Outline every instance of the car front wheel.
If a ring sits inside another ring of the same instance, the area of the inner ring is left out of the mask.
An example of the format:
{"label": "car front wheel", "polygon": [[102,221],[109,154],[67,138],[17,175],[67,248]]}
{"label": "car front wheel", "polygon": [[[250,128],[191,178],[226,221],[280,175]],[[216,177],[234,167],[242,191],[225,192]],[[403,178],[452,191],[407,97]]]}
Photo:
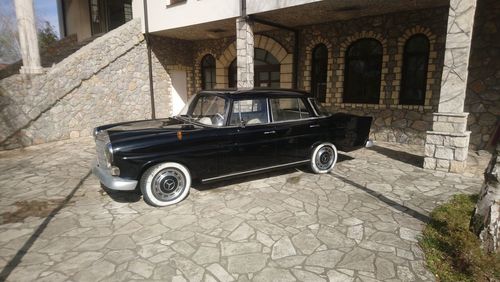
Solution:
{"label": "car front wheel", "polygon": [[314,148],[311,158],[310,165],[313,172],[318,174],[327,173],[331,171],[336,163],[337,159],[337,149],[333,144],[329,143],[322,143]]}
{"label": "car front wheel", "polygon": [[141,178],[140,185],[144,200],[147,204],[154,206],[161,207],[175,204],[183,200],[188,195],[191,184],[191,177],[187,168],[181,164],[169,162],[156,165],[148,169]]}

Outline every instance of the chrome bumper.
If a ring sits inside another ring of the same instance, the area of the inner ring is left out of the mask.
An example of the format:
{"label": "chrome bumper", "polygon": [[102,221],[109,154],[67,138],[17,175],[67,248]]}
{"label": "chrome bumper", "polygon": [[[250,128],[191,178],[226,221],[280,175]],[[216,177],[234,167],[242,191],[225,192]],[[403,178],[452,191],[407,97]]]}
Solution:
{"label": "chrome bumper", "polygon": [[108,188],[113,190],[124,191],[131,191],[135,189],[137,185],[138,181],[134,180],[130,180],[112,176],[105,170],[96,165],[94,165],[92,169],[93,174],[97,176],[102,184]]}
{"label": "chrome bumper", "polygon": [[370,140],[371,139],[368,139],[365,144],[365,147],[368,148],[373,147],[375,145],[374,141]]}

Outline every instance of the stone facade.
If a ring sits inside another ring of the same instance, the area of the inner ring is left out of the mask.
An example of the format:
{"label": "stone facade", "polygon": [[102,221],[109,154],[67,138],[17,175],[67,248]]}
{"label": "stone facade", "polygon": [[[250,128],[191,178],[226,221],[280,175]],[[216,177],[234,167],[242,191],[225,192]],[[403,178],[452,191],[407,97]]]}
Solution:
{"label": "stone facade", "polygon": [[496,252],[500,251],[500,144],[498,144],[496,148],[496,152],[493,156],[489,165],[485,172],[485,180],[480,192],[479,197],[480,197],[475,210],[474,215],[471,221],[471,228],[479,237],[482,243],[483,249],[488,252]]}
{"label": "stone facade", "polygon": [[[39,76],[15,75],[0,81],[0,149],[9,149],[58,140],[90,135],[93,127],[102,124],[121,121],[151,118],[146,46],[141,32],[139,20],[134,20],[111,32],[95,40],[55,66],[49,69],[47,73]],[[170,97],[167,92],[170,79],[165,69],[155,56],[154,63],[155,97],[157,104],[157,116],[162,117],[168,116],[171,112]]]}
{"label": "stone facade", "polygon": [[[301,31],[301,39],[299,65],[299,87],[306,90],[310,89],[311,58],[310,51],[319,43],[325,44],[329,51],[329,58],[327,81],[327,100],[324,106],[335,112],[345,112],[362,115],[370,115],[374,117],[374,122],[372,126],[371,138],[375,140],[414,144],[424,144],[426,130],[431,129],[432,117],[432,112],[437,111],[437,104],[440,88],[440,75],[442,66],[446,28],[447,8],[438,8],[431,10],[422,10],[403,13],[389,14],[346,21],[323,24],[304,27]],[[343,93],[345,58],[345,52],[351,42],[364,37],[377,39],[383,46],[383,56],[382,77],[379,104],[359,104],[343,103],[342,99]],[[401,81],[401,76],[404,44],[409,36],[420,33],[426,35],[430,42],[430,49],[426,98],[424,106],[399,105],[399,88]]]}
{"label": "stone facade", "polygon": [[500,6],[500,1],[492,0],[480,0],[477,4],[472,43],[470,56],[468,81],[465,107],[465,111],[469,112],[468,123],[468,127],[471,132],[470,147],[473,149],[483,149],[488,147],[491,143],[495,132],[498,128],[500,113]]}
{"label": "stone facade", "polygon": [[[298,88],[310,91],[312,49],[319,43],[325,44],[328,49],[327,102],[323,105],[334,112],[345,112],[362,115],[370,115],[374,117],[374,123],[372,127],[371,138],[377,140],[424,145],[426,133],[432,126],[432,113],[438,109],[440,85],[446,35],[447,7],[434,9],[384,15],[353,20],[299,27],[300,37],[299,45]],[[381,89],[381,98],[378,104],[348,104],[342,102],[344,59],[345,50],[352,41],[364,37],[372,37],[380,41],[384,47],[384,62]],[[411,36],[420,33],[426,35],[430,42],[430,49],[426,97],[424,106],[400,105],[398,100],[402,66],[404,42]],[[195,92],[201,90],[201,81],[200,62],[204,55],[212,54],[216,60],[217,88],[228,88],[228,67],[236,57],[235,37],[215,40],[194,41],[194,61],[195,71],[194,76]],[[280,84],[282,88],[292,88],[293,51],[294,41],[293,33],[283,30],[273,30],[255,34],[254,47],[264,49],[272,53],[280,62]]]}
{"label": "stone facade", "polygon": [[[327,100],[323,105],[332,111],[374,116],[374,121],[370,137],[375,140],[424,145],[427,131],[433,130],[433,113],[438,112],[447,32],[448,6],[432,9],[382,15],[299,27],[298,88],[310,91],[311,85],[311,68],[312,50],[320,42],[328,47]],[[43,115],[54,115],[50,109],[57,104],[63,104],[66,98],[81,100],[86,95],[70,95],[81,87],[87,87],[86,81],[97,79],[116,85],[128,97],[113,106],[135,114],[116,114],[113,120],[128,120],[149,117],[149,95],[144,41],[136,24],[128,24],[88,44],[95,47],[84,48],[51,69],[43,76],[30,78],[17,75],[0,81],[0,90],[5,94],[1,96],[0,110],[4,118],[0,122],[0,148],[12,148],[21,144],[28,145],[58,139],[87,134],[90,127],[112,120],[84,110],[81,115],[90,117],[71,122],[72,126],[56,121],[64,118],[60,113],[57,119],[47,118],[44,122],[64,125],[61,133],[50,133],[37,128],[44,126],[36,122]],[[172,87],[168,73],[173,70],[186,71],[188,97],[201,90],[201,59],[207,54],[213,55],[216,60],[216,88],[228,88],[228,67],[237,56],[237,45],[235,37],[208,40],[188,41],[152,35],[157,116],[167,116],[170,112],[170,95]],[[483,9],[474,39],[477,44],[472,46],[471,73],[468,86],[466,110],[471,112],[468,122],[471,132],[470,139],[473,148],[483,149],[493,134],[499,114],[498,75],[498,52],[491,51],[497,44],[493,37],[497,32],[495,9]],[[345,53],[350,43],[364,37],[377,39],[383,45],[383,64],[379,103],[373,104],[342,103],[345,60]],[[401,105],[399,101],[404,45],[408,38],[416,34],[424,34],[430,41],[427,82],[424,105]],[[278,29],[253,34],[253,47],[264,49],[280,61],[280,87],[292,88],[295,37],[292,32]],[[105,75],[105,68],[113,68],[117,75],[112,79]],[[131,81],[131,77],[137,80],[134,85],[123,87],[120,81]],[[463,147],[450,148],[454,158]],[[84,106],[87,102],[70,102],[81,108],[94,106]],[[77,116],[78,111],[64,108],[64,112]],[[131,72],[117,69],[128,64]],[[125,57],[133,56],[138,56],[137,61]],[[28,129],[36,124],[37,130]],[[248,23],[245,30],[245,37],[248,32]]]}

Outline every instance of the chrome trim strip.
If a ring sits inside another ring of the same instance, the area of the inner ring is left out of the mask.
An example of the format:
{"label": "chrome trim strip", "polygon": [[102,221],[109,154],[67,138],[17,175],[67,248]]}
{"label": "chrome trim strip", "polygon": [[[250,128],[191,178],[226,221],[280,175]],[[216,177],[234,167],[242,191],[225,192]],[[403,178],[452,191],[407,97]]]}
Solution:
{"label": "chrome trim strip", "polygon": [[138,181],[134,180],[130,180],[112,176],[105,170],[96,165],[94,165],[92,169],[93,174],[97,176],[102,184],[108,188],[112,190],[125,191],[131,191],[135,189],[138,183]]}
{"label": "chrome trim strip", "polygon": [[314,98],[307,98],[307,102],[308,100],[309,105],[313,110],[313,111],[316,116],[316,117],[320,117],[320,116],[315,107],[313,103],[314,103]]}
{"label": "chrome trim strip", "polygon": [[310,162],[310,160],[302,160],[304,161],[300,161],[289,163],[278,165],[262,168],[246,171],[228,174],[220,176],[210,178],[202,179],[202,182],[206,182],[214,180],[226,178],[234,176],[247,174],[250,173],[263,171],[275,168],[277,168],[289,166]]}

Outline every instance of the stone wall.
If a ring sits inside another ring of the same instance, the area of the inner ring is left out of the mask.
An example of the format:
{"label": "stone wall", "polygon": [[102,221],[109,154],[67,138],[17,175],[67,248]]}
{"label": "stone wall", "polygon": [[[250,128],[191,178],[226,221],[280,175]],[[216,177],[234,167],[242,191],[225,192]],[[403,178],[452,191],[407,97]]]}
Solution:
{"label": "stone wall", "polygon": [[500,251],[500,170],[500,144],[497,144],[495,153],[494,153],[490,163],[485,172],[485,180],[480,192],[478,202],[475,209],[474,215],[471,221],[471,228],[480,238],[483,249],[488,252],[496,252]]}
{"label": "stone wall", "polygon": [[491,142],[498,127],[500,114],[500,5],[500,1],[494,0],[479,0],[477,4],[469,66],[468,85],[467,89],[465,111],[469,112],[468,123],[469,130],[471,131],[470,146],[473,149],[483,149],[488,147],[488,142]]}
{"label": "stone wall", "polygon": [[[140,30],[140,20],[134,20],[95,40],[48,70],[46,74],[35,76],[16,75],[0,80],[0,149],[10,149],[64,139],[90,135],[93,127],[106,123],[151,118],[146,45]],[[154,55],[153,60],[157,117],[169,116],[171,112],[170,97],[168,93],[170,81],[167,71]]]}
{"label": "stone wall", "polygon": [[[426,131],[430,129],[432,124],[432,113],[436,111],[439,96],[447,18],[448,7],[393,14],[300,27],[298,79],[298,88],[310,91],[311,51],[319,42],[325,44],[329,50],[327,85],[327,102],[323,105],[335,112],[347,112],[362,115],[370,115],[374,117],[371,138],[377,140],[424,145]],[[349,43],[363,37],[377,38],[383,45],[384,49],[380,104],[347,104],[342,102],[343,83],[344,55]],[[399,88],[401,77],[404,44],[410,36],[419,33],[425,34],[429,39],[431,45],[428,72],[426,100],[423,106],[399,105]],[[194,75],[195,91],[201,90],[201,76],[199,70],[199,62],[204,55],[211,54],[217,59],[217,88],[227,88],[227,68],[236,55],[232,50],[235,38],[222,38],[224,39],[196,41],[193,47],[195,71]],[[256,46],[270,51],[282,49],[287,56],[282,63],[293,63],[294,34],[284,30],[274,30],[255,34]],[[282,71],[282,87],[290,88],[292,79],[292,65],[288,64]],[[260,37],[267,38],[265,44],[261,44]],[[277,44],[266,46],[271,40]],[[276,52],[276,57],[281,56]]]}
{"label": "stone wall", "polygon": [[[335,112],[345,112],[362,115],[370,115],[374,117],[371,134],[371,138],[378,140],[403,143],[424,144],[426,131],[432,126],[432,113],[437,110],[439,95],[448,9],[444,7],[430,10],[421,10],[409,12],[383,15],[352,20],[308,26],[301,29],[301,36],[299,66],[299,87],[310,92],[311,70],[311,50],[319,43],[325,44],[329,50],[329,61],[327,81],[327,99],[324,106]],[[345,53],[350,43],[361,38],[375,38],[383,45],[383,54],[382,77],[379,104],[360,104],[342,103],[344,80]],[[426,98],[423,106],[404,105],[399,104],[399,92],[400,88],[404,44],[410,36],[419,33],[426,35],[430,42],[430,49]]]}

